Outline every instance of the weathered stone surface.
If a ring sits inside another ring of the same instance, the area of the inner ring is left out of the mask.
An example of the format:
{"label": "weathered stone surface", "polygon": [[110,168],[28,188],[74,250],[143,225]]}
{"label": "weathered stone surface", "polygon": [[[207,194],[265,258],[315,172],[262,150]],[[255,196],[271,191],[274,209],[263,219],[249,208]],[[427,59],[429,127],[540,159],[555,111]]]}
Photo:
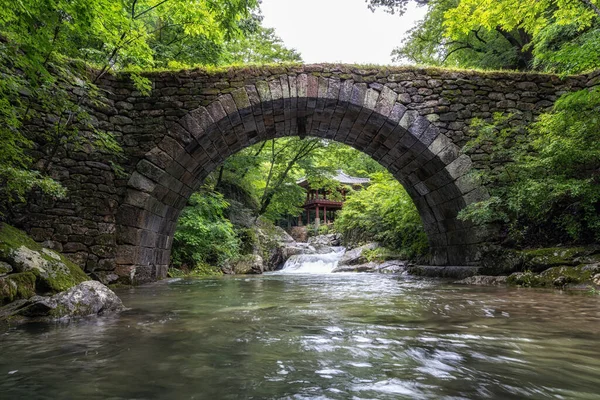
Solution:
{"label": "weathered stone surface", "polygon": [[[468,125],[473,117],[491,119],[494,112],[503,111],[517,113],[527,122],[549,108],[559,95],[579,88],[598,85],[597,75],[559,78],[548,75],[512,73],[461,72],[409,67],[383,67],[363,69],[341,65],[306,65],[215,71],[176,71],[147,74],[155,89],[147,97],[136,91],[127,76],[106,76],[98,82],[99,90],[109,94],[105,105],[97,105],[88,111],[97,128],[114,133],[124,150],[124,160],[108,159],[107,154],[79,149],[70,149],[52,163],[51,173],[69,189],[69,200],[47,203],[35,198],[19,221],[40,242],[52,243],[53,248],[70,250],[70,257],[92,272],[105,260],[112,260],[116,271],[144,275],[143,280],[163,278],[172,240],[165,240],[166,247],[156,254],[141,235],[131,235],[131,228],[152,232],[157,237],[172,238],[178,216],[187,198],[221,162],[236,151],[262,140],[298,134],[299,117],[307,122],[304,134],[333,139],[355,147],[376,159],[407,187],[425,223],[434,263],[441,264],[479,265],[483,260],[477,246],[496,243],[496,233],[486,229],[487,236],[464,234],[470,228],[457,219],[458,212],[471,202],[486,196],[487,190],[465,180],[471,170],[491,167],[489,152],[468,154],[461,151],[468,138]],[[110,166],[111,160],[121,165],[124,175],[118,177]],[[33,132],[43,131],[43,124],[27,126]],[[109,234],[100,244],[94,238],[101,234]],[[445,223],[444,239],[436,227]],[[126,255],[116,254],[117,249],[129,249]],[[411,175],[418,176],[418,181],[409,181]]]}
{"label": "weathered stone surface", "polygon": [[481,268],[480,267],[460,266],[434,266],[412,265],[407,267],[407,272],[412,275],[427,277],[436,277],[458,279],[463,279],[478,274]]}
{"label": "weathered stone surface", "polygon": [[339,261],[337,266],[351,266],[368,263],[369,261],[366,257],[366,252],[377,249],[380,245],[376,243],[370,243],[359,247],[346,251]]}
{"label": "weathered stone surface", "polygon": [[236,274],[261,274],[264,270],[263,262],[263,258],[259,255],[255,254],[250,254],[241,257],[237,259],[230,262],[230,269]]}
{"label": "weathered stone surface", "polygon": [[[22,293],[31,293],[29,280],[24,281],[24,278],[30,275],[34,276],[34,282],[33,293],[56,293],[67,289],[79,283],[89,279],[81,269],[63,256],[49,249],[43,248],[22,232],[6,224],[1,224],[0,229],[0,259],[11,267],[15,273],[5,276],[6,282],[22,282],[26,287],[17,298],[23,298]],[[17,288],[17,293],[21,289]]]}
{"label": "weathered stone surface", "polygon": [[12,266],[9,264],[3,261],[0,261],[0,276],[3,276],[12,272],[13,270]]}
{"label": "weathered stone surface", "polygon": [[21,301],[0,309],[0,319],[10,318],[14,320],[24,316],[29,320],[51,320],[76,318],[118,312],[124,309],[122,302],[114,292],[101,283],[96,281],[85,281],[73,287],[68,290],[57,294],[51,297],[34,296],[25,301]]}
{"label": "weathered stone surface", "polygon": [[374,262],[374,261],[363,264],[355,265],[346,265],[338,266],[332,270],[333,273],[348,272],[355,272],[391,274],[398,274],[406,272],[406,262],[399,260],[390,260],[383,262]]}
{"label": "weathered stone surface", "polygon": [[597,282],[596,269],[586,265],[568,266],[557,266],[546,269],[539,274],[530,270],[523,272],[517,272],[510,275],[507,282],[512,285],[526,287],[551,287],[563,289],[588,289]]}
{"label": "weathered stone surface", "polygon": [[506,285],[508,277],[506,276],[493,276],[477,275],[473,276],[454,282],[458,284],[474,285],[489,286]]}
{"label": "weathered stone surface", "polygon": [[308,238],[308,244],[315,247],[328,246],[328,247],[335,246],[341,246],[341,234],[327,234],[325,235],[321,235],[315,236]]}

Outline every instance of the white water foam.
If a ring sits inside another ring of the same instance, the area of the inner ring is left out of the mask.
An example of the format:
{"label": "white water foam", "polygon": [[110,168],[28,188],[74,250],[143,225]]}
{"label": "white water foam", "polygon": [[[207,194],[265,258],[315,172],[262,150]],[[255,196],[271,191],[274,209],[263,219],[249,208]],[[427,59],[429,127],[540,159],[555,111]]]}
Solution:
{"label": "white water foam", "polygon": [[345,250],[342,246],[338,248],[334,248],[333,252],[322,254],[307,254],[293,255],[288,259],[281,270],[276,272],[280,274],[330,274],[337,267],[339,259],[341,258]]}

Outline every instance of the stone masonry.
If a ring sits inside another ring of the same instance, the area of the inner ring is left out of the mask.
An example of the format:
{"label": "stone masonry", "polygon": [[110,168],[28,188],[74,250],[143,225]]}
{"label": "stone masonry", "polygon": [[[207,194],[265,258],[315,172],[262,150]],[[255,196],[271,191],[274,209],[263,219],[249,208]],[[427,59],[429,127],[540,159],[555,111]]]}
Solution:
{"label": "stone masonry", "polygon": [[201,70],[149,73],[154,89],[146,96],[137,91],[126,75],[108,76],[99,84],[108,99],[104,104],[89,106],[94,127],[115,133],[125,151],[125,158],[119,161],[125,172],[116,176],[105,155],[82,148],[66,150],[53,159],[51,173],[70,190],[66,200],[34,199],[28,211],[19,221],[36,239],[69,255],[94,277],[107,283],[117,280],[139,283],[165,278],[176,220],[189,197],[199,186],[205,177],[231,155],[252,144],[272,138],[292,135],[321,137],[347,144],[373,157],[402,183],[416,204],[429,239],[434,265],[475,265],[481,260],[481,249],[497,239],[497,227],[475,226],[457,219],[457,213],[467,205],[486,198],[488,190],[473,183],[468,173],[474,168],[489,168],[486,154],[471,157],[460,151],[469,138],[469,123],[474,118],[491,119],[493,112],[509,112],[528,122],[548,109],[561,94],[594,86],[600,81],[600,73],[564,78],[544,74],[496,73],[403,67],[359,67],[340,65],[303,65],[254,68],[233,68],[211,73]]}

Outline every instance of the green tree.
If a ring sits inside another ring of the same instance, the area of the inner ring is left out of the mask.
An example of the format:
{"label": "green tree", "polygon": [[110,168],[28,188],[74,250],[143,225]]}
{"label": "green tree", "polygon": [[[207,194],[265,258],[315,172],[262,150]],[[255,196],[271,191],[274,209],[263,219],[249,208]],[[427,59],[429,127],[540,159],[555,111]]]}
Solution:
{"label": "green tree", "polygon": [[[7,208],[7,201],[24,200],[26,193],[35,186],[54,196],[63,196],[66,192],[46,175],[60,149],[71,146],[91,146],[106,154],[107,159],[117,165],[121,147],[110,133],[94,129],[85,110],[89,105],[103,101],[101,92],[97,90],[96,83],[109,71],[129,71],[136,86],[144,93],[149,91],[149,81],[138,72],[155,67],[187,67],[195,65],[220,65],[231,62],[300,60],[297,53],[284,47],[273,31],[263,28],[257,15],[258,0],[237,0],[223,1],[201,0],[191,2],[182,0],[55,0],[43,2],[28,0],[17,1],[0,0],[0,68],[3,77],[0,83],[0,137],[6,145],[0,153],[0,177],[3,208]],[[31,125],[39,125],[39,116],[48,116],[42,128],[28,129]],[[29,151],[33,144],[44,153]],[[46,160],[39,164],[39,158]]]}
{"label": "green tree", "polygon": [[238,252],[240,243],[232,224],[224,215],[229,205],[224,199],[222,195],[207,188],[192,195],[188,202],[188,206],[183,210],[178,222],[173,241],[172,263],[179,267],[186,266],[190,269],[206,265],[222,267],[226,261],[236,256]]}
{"label": "green tree", "polygon": [[[417,0],[416,4],[427,6],[428,11],[424,19],[416,24],[402,44],[392,54],[395,60],[435,65],[500,69],[538,69],[555,72],[575,73],[600,67],[600,60],[594,56],[600,46],[598,21],[600,10],[596,0],[546,0],[531,2],[523,2],[515,0],[484,1],[474,0]],[[369,0],[369,8],[383,7],[388,11],[402,14],[411,0]]]}
{"label": "green tree", "polygon": [[412,200],[398,181],[389,172],[378,172],[371,175],[372,182],[366,189],[353,192],[349,195],[342,210],[338,212],[335,222],[335,229],[343,235],[346,241],[353,243],[362,243],[370,241],[376,241],[394,250],[399,251],[401,257],[413,258],[425,255],[428,249],[427,238],[418,212]]}
{"label": "green tree", "polygon": [[481,146],[493,145],[493,158],[503,166],[494,171],[480,173],[475,177],[490,188],[491,196],[488,200],[470,205],[460,213],[460,217],[477,223],[502,222],[508,227],[508,237],[520,245],[538,245],[568,243],[586,243],[600,240],[600,118],[600,89],[566,94],[556,102],[552,112],[542,115],[538,121],[528,127],[516,124],[507,115],[497,115],[494,122],[476,121],[473,127],[477,135],[467,146],[466,151],[474,151]]}

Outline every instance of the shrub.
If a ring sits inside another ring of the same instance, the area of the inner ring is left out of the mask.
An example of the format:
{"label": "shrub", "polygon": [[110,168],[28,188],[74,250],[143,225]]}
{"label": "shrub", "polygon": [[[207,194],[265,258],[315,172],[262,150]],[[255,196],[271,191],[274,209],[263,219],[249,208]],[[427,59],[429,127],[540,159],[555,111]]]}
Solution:
{"label": "shrub", "polygon": [[237,255],[239,250],[239,240],[230,221],[224,217],[224,212],[227,208],[228,204],[219,193],[203,190],[192,195],[186,207],[180,216],[174,237],[172,255],[172,263],[176,266],[195,266],[207,264],[221,267],[229,259]]}
{"label": "shrub", "polygon": [[358,244],[370,241],[376,241],[397,252],[404,258],[413,258],[425,255],[428,251],[427,238],[418,212],[412,200],[398,181],[390,174],[386,172],[379,172],[371,175],[372,184],[364,190],[354,192],[349,195],[342,210],[338,212],[334,225],[337,232],[342,234],[346,242]]}

